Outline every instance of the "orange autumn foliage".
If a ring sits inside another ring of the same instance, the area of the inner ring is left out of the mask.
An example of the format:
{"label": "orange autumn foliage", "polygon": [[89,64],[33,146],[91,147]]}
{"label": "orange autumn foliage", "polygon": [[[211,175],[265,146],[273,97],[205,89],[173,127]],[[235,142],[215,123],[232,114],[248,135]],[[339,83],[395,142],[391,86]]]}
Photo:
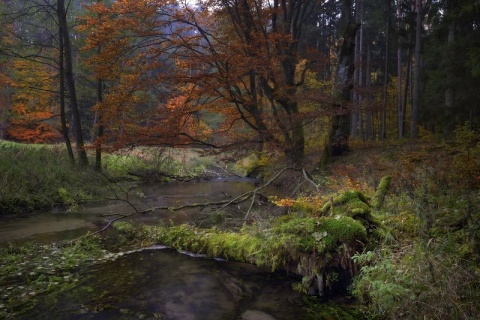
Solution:
{"label": "orange autumn foliage", "polygon": [[[96,143],[107,143],[114,148],[120,148],[126,145],[135,144],[171,144],[172,127],[181,117],[166,117],[165,113],[178,114],[178,110],[174,111],[158,103],[166,100],[162,82],[164,81],[163,70],[170,69],[169,62],[160,59],[162,51],[167,49],[158,36],[158,29],[165,27],[165,22],[158,18],[157,13],[158,6],[168,6],[170,1],[134,1],[122,0],[111,4],[97,3],[85,6],[90,14],[82,20],[78,30],[87,34],[86,43],[84,50],[95,52],[86,62],[86,66],[92,71],[96,79],[100,79],[104,84],[103,99],[95,107],[100,119],[99,123],[105,128],[104,136]],[[152,95],[151,91],[157,91],[157,95]]]}
{"label": "orange autumn foliage", "polygon": [[52,78],[53,74],[44,67],[25,60],[14,60],[13,65],[14,79],[11,84],[15,88],[15,92],[12,98],[12,102],[10,114],[10,119],[7,130],[8,136],[18,141],[33,143],[41,143],[57,141],[62,138],[57,128],[57,122],[54,111],[56,107],[55,96],[52,91],[54,83]]}
{"label": "orange autumn foliage", "polygon": [[[304,152],[304,139],[303,126],[311,115],[313,109],[304,106],[309,103],[305,90],[298,90],[303,84],[307,63],[301,65],[297,50],[301,27],[292,17],[302,20],[306,10],[300,8],[312,5],[311,0],[291,0],[291,4],[277,2],[271,6],[263,6],[252,0],[237,2],[201,2],[195,8],[179,6],[168,0],[120,0],[109,4],[97,3],[86,6],[89,12],[79,29],[87,35],[85,50],[93,51],[87,63],[97,78],[105,82],[105,98],[97,107],[107,131],[104,141],[141,144],[187,144],[187,136],[193,141],[204,140],[206,136],[225,145],[252,143],[264,143],[283,150],[291,162],[301,162]],[[204,119],[215,114],[215,126]]]}

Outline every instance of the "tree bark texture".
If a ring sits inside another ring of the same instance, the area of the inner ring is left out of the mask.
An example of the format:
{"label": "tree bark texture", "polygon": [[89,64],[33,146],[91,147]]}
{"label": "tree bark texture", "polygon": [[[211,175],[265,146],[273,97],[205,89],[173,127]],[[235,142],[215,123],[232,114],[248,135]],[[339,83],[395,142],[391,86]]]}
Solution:
{"label": "tree bark texture", "polygon": [[69,131],[67,126],[65,100],[65,86],[64,53],[64,47],[63,34],[61,26],[59,28],[59,94],[60,110],[61,130],[69,158],[71,163],[75,165],[75,158],[73,152],[69,135]]}
{"label": "tree bark texture", "polygon": [[83,133],[80,116],[80,112],[76,94],[76,90],[73,69],[72,52],[69,32],[65,8],[65,4],[64,0],[58,0],[57,5],[57,11],[59,22],[59,26],[64,44],[65,70],[65,76],[69,93],[70,103],[72,114],[78,162],[82,166],[88,166],[88,159],[84,143]]}
{"label": "tree bark texture", "polygon": [[336,82],[337,92],[336,97],[338,101],[337,106],[337,113],[332,119],[328,142],[327,143],[323,162],[331,156],[337,156],[348,150],[348,139],[350,132],[350,109],[349,105],[351,101],[351,92],[353,88],[353,79],[355,67],[355,40],[357,32],[361,26],[353,20],[352,13],[353,5],[351,0],[342,0],[341,27],[341,37],[338,42],[339,46]]}
{"label": "tree bark texture", "polygon": [[414,85],[414,90],[412,104],[411,124],[410,131],[411,138],[417,138],[418,134],[418,125],[419,111],[421,84],[420,74],[421,68],[421,39],[423,28],[422,21],[423,23],[423,11],[422,0],[416,0],[416,22],[415,45],[415,52]]}

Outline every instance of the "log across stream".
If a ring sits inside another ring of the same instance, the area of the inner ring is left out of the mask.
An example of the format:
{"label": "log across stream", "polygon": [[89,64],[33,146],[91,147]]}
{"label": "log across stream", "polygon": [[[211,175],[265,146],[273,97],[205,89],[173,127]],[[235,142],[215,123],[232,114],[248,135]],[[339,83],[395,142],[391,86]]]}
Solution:
{"label": "log across stream", "polygon": [[[287,274],[260,268],[247,264],[203,257],[163,247],[154,247],[118,254],[113,258],[76,269],[76,283],[61,292],[43,293],[35,297],[37,303],[34,308],[22,314],[20,318],[29,319],[227,319],[261,320],[282,319],[305,319],[307,306],[301,294],[292,290],[292,284],[298,280]],[[38,241],[45,243],[66,241],[88,231],[94,231],[109,221],[105,214],[131,211],[131,205],[116,200],[105,203],[85,205],[78,214],[55,212],[13,217],[2,217],[0,225],[0,241]],[[173,205],[223,199],[241,194],[254,188],[253,181],[240,179],[223,179],[218,181],[195,183],[174,183],[166,185],[143,186],[130,195],[130,201],[140,208],[144,206]],[[169,219],[179,223],[193,218],[183,213],[166,212],[139,217],[149,224],[160,219]],[[15,284],[4,284],[10,289]],[[205,213],[191,212],[192,215]]]}

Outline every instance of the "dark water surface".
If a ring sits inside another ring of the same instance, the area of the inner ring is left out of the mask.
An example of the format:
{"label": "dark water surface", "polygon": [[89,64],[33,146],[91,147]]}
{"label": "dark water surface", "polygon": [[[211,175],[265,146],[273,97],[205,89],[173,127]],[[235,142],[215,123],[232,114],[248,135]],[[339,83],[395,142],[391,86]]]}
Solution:
{"label": "dark water surface", "polygon": [[[100,263],[78,271],[80,281],[66,291],[37,297],[39,304],[22,319],[148,319],[181,320],[208,320],[225,319],[240,320],[305,319],[305,306],[301,296],[292,290],[293,279],[281,273],[275,273],[247,264],[200,257],[166,248],[158,247],[122,254],[114,260]],[[133,211],[130,204],[120,201],[106,201],[99,203],[86,205],[77,213],[52,212],[12,217],[0,217],[0,241],[27,240],[50,242],[72,239],[90,231],[98,230],[114,217],[104,214],[128,213]],[[179,206],[185,204],[231,199],[254,188],[253,180],[244,179],[219,179],[213,182],[161,184],[140,186],[130,193],[128,199],[139,211],[158,206]],[[161,220],[171,220],[177,223],[188,221],[199,215],[205,215],[205,210],[196,209],[175,212],[161,211],[136,216],[148,223],[155,223]]]}
{"label": "dark water surface", "polygon": [[[254,183],[253,179],[235,178],[219,178],[208,182],[157,184],[142,185],[129,192],[128,197],[122,192],[118,193],[119,198],[128,199],[128,202],[119,200],[109,200],[81,205],[75,213],[65,213],[58,209],[47,212],[14,216],[0,216],[0,242],[26,239],[47,242],[51,242],[72,239],[90,231],[98,230],[116,216],[107,216],[108,215],[132,213],[136,210],[146,210],[153,207],[166,206],[174,207],[186,204],[227,200],[254,189]],[[146,221],[155,222],[162,220],[171,220],[176,223],[182,223],[187,222],[199,215],[206,215],[199,209],[191,209],[172,212],[167,210],[159,211],[136,216],[135,218]]]}
{"label": "dark water surface", "polygon": [[274,273],[243,263],[229,262],[181,254],[172,249],[147,250],[127,254],[112,261],[97,265],[87,271],[83,271],[83,280],[73,289],[43,303],[31,314],[26,315],[23,319],[161,319],[204,320],[227,319],[262,320],[280,319],[305,319],[305,311],[301,296],[291,289],[292,280],[279,273]]}

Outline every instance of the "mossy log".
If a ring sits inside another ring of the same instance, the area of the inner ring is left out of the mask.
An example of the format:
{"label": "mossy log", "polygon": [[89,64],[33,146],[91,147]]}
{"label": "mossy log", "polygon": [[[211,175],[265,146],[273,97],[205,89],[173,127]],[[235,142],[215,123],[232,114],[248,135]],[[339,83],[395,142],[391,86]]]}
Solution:
{"label": "mossy log", "polygon": [[380,181],[372,200],[372,204],[374,208],[378,209],[382,207],[387,192],[388,192],[391,182],[391,176],[384,176]]}
{"label": "mossy log", "polygon": [[372,215],[371,209],[372,207],[369,202],[371,199],[359,191],[351,190],[352,191],[347,191],[340,195],[331,198],[331,200],[324,204],[320,212],[323,214],[333,217],[340,215],[344,215],[352,218],[362,223],[369,235],[376,230],[379,224]]}
{"label": "mossy log", "polygon": [[136,227],[130,223],[124,222],[115,222],[115,228],[144,243],[161,244],[173,247],[179,250],[186,250],[211,256],[269,267],[273,270],[281,269],[291,271],[303,276],[304,281],[297,287],[303,291],[322,295],[333,286],[340,272],[350,277],[356,272],[356,268],[352,262],[351,256],[363,249],[364,243],[368,242],[367,230],[363,224],[351,217],[338,215],[334,217],[311,217],[301,218],[296,215],[292,214],[278,218],[271,228],[259,230],[256,226],[246,226],[238,232],[222,231],[214,228],[210,229],[201,229],[187,225],[173,226],[142,226]]}
{"label": "mossy log", "polygon": [[369,203],[369,198],[362,193],[361,192],[352,190],[353,191],[348,191],[338,196],[334,197],[323,206],[321,210],[323,214],[333,213],[334,214],[345,214],[351,217],[354,217],[358,215],[369,215],[371,211]]}

